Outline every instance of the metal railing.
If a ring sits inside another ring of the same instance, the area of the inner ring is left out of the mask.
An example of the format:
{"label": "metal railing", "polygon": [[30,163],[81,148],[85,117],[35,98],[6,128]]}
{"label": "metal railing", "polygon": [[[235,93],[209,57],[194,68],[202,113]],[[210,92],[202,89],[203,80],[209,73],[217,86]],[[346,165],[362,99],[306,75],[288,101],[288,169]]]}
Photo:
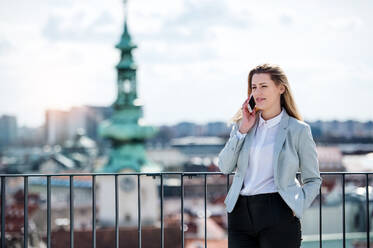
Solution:
{"label": "metal railing", "polygon": [[[23,247],[27,248],[29,236],[28,223],[28,207],[29,177],[40,177],[48,179],[46,184],[47,190],[47,248],[51,247],[51,177],[69,176],[69,181],[70,229],[70,247],[74,248],[74,177],[81,176],[86,176],[91,177],[92,189],[91,193],[92,195],[92,247],[96,248],[96,192],[95,188],[97,176],[109,176],[114,177],[115,193],[115,247],[119,248],[119,209],[118,176],[125,176],[134,175],[138,178],[137,182],[138,218],[138,247],[142,247],[141,240],[141,199],[140,194],[141,180],[141,176],[145,176],[160,177],[160,208],[161,228],[160,247],[164,248],[164,209],[163,205],[164,197],[164,184],[163,180],[165,175],[178,175],[180,178],[180,187],[181,193],[180,195],[181,207],[180,211],[181,219],[180,223],[181,227],[181,242],[183,248],[185,247],[184,238],[184,177],[203,176],[204,180],[204,235],[205,247],[207,247],[207,227],[206,223],[207,219],[207,176],[218,175],[224,175],[220,172],[162,172],[158,173],[91,173],[31,174],[0,174],[1,182],[1,247],[5,248],[5,226],[6,220],[5,216],[6,210],[6,182],[7,178],[16,177],[22,177],[24,180],[24,229],[23,238],[24,243]],[[370,231],[369,218],[369,193],[368,189],[369,183],[369,175],[373,173],[365,172],[321,172],[320,175],[337,175],[342,177],[342,197],[343,247],[346,247],[345,185],[345,176],[355,174],[365,175],[366,201],[366,243],[368,248],[370,247],[370,239],[369,235]],[[322,192],[320,186],[319,195],[319,247],[322,248]],[[235,174],[233,173],[226,175],[227,181],[227,191],[229,190],[230,182],[230,176]],[[297,176],[301,175],[298,171]]]}

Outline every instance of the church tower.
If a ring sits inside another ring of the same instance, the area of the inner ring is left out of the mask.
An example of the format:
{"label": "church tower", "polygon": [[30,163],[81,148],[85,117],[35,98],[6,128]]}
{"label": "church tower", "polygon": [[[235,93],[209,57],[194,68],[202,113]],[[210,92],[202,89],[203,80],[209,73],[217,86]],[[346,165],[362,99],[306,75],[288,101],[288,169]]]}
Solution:
{"label": "church tower", "polygon": [[[161,167],[155,163],[147,159],[145,148],[145,140],[152,137],[158,132],[157,128],[144,125],[143,116],[143,108],[137,96],[137,84],[136,75],[137,67],[133,58],[132,52],[137,46],[133,42],[129,33],[127,22],[127,14],[125,13],[123,33],[118,43],[115,47],[120,50],[120,62],[116,65],[117,75],[117,94],[116,99],[112,105],[114,111],[111,118],[102,122],[99,128],[99,135],[111,141],[111,148],[108,161],[98,172],[111,173],[136,172],[160,172]],[[119,214],[119,222],[121,226],[137,226],[137,176],[131,175],[120,175],[118,178]],[[153,177],[141,176],[141,208],[145,210],[142,214],[142,223],[145,225],[152,225],[159,221],[160,212],[157,180],[151,179]],[[115,187],[114,177],[110,176],[102,176],[97,178],[98,186],[98,198],[100,210],[98,217],[99,221],[102,226],[112,226],[115,219],[115,194],[113,194]],[[125,12],[127,11],[126,0],[125,2]]]}
{"label": "church tower", "polygon": [[129,33],[127,22],[127,16],[125,13],[124,24],[124,29],[119,42],[115,47],[120,50],[120,62],[116,65],[117,75],[117,96],[115,101],[112,105],[114,112],[112,118],[101,123],[99,130],[99,134],[103,137],[111,141],[112,147],[110,158],[107,164],[102,168],[101,172],[118,172],[124,169],[129,169],[133,171],[140,172],[142,166],[149,163],[146,157],[145,150],[145,140],[152,137],[157,133],[158,129],[154,127],[144,125],[143,116],[143,106],[141,105],[137,95],[137,84],[136,75],[137,67],[133,58],[132,52],[137,46],[133,42]]}

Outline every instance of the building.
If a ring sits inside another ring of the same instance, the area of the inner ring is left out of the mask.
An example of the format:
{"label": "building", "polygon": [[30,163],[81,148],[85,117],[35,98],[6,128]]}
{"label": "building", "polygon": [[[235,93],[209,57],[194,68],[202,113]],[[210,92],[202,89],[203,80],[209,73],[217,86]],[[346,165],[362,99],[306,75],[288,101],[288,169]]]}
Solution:
{"label": "building", "polygon": [[67,111],[57,110],[47,110],[45,116],[46,117],[45,124],[45,140],[46,144],[50,145],[61,144],[68,138],[68,129],[66,128],[68,125],[68,113]]}
{"label": "building", "polygon": [[91,106],[73,106],[69,111],[53,110],[47,110],[46,113],[45,132],[46,138],[46,144],[51,145],[61,144],[69,139],[73,139],[78,130],[83,129],[86,135],[90,138],[96,141],[101,141],[102,139],[98,134],[98,127],[101,122],[111,116],[113,111],[111,107]]}
{"label": "building", "polygon": [[5,146],[14,145],[17,139],[17,120],[15,116],[7,115],[2,115],[0,118],[0,147]]}

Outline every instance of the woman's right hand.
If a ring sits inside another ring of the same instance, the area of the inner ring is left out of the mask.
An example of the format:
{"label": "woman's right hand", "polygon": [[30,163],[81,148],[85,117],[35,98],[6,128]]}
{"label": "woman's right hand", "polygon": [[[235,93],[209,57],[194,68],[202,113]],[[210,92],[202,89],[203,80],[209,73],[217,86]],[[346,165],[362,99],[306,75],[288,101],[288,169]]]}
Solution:
{"label": "woman's right hand", "polygon": [[250,95],[249,98],[245,100],[245,101],[242,105],[242,110],[243,114],[242,121],[239,127],[239,131],[243,134],[248,132],[253,126],[257,117],[256,114],[256,109],[255,107],[252,113],[250,113],[247,106],[250,98]]}

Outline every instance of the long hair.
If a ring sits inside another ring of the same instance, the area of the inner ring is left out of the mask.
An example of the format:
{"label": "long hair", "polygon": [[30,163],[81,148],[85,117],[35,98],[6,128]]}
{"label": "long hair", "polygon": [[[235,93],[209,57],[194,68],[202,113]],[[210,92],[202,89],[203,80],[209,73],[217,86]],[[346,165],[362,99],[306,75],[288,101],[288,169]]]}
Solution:
{"label": "long hair", "polygon": [[[248,97],[250,96],[252,91],[251,86],[252,82],[252,78],[255,73],[266,73],[270,74],[271,80],[278,86],[282,83],[285,87],[285,91],[281,96],[280,101],[281,107],[284,107],[288,114],[293,117],[299,120],[304,121],[300,114],[296,106],[291,90],[287,77],[282,69],[278,65],[274,64],[265,63],[260,65],[259,65],[254,68],[249,72],[248,81],[248,89],[247,93]],[[243,116],[241,106],[234,116],[230,119],[229,124],[240,121]]]}

